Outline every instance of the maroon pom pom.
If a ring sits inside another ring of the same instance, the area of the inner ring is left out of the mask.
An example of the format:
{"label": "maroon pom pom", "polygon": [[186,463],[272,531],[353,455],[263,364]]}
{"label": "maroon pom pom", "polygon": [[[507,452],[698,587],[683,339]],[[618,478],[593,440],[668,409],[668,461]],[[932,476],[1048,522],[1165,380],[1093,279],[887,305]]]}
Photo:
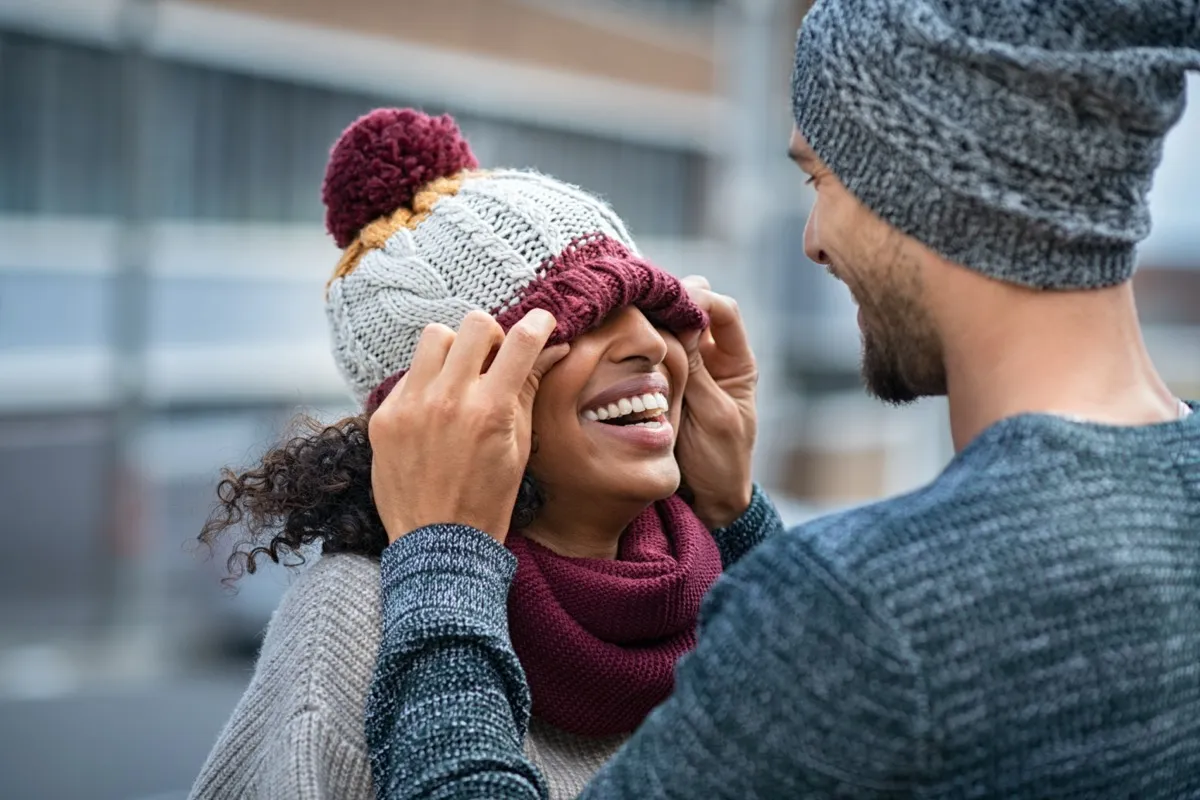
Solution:
{"label": "maroon pom pom", "polygon": [[478,163],[451,116],[432,117],[412,109],[376,109],[357,120],[344,131],[332,149],[322,190],[323,201],[326,207],[326,227],[340,248],[346,248],[368,223],[409,204],[417,191],[432,180],[477,167]]}

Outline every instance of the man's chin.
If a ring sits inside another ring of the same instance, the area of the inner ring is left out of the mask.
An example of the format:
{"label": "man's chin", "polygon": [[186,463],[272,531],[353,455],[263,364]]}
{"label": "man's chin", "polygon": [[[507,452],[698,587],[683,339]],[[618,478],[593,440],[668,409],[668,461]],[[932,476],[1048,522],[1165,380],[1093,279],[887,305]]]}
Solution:
{"label": "man's chin", "polygon": [[895,406],[905,406],[915,403],[920,397],[905,386],[893,383],[884,383],[867,376],[864,380],[866,390],[871,396],[887,404]]}
{"label": "man's chin", "polygon": [[908,405],[920,399],[921,395],[906,378],[899,364],[882,358],[880,353],[872,347],[870,342],[864,336],[864,344],[861,368],[861,375],[866,391],[874,397],[888,404],[899,406]]}
{"label": "man's chin", "polygon": [[861,372],[863,382],[867,393],[888,404],[896,406],[906,406],[926,397],[946,396],[945,380],[916,382],[910,380],[898,365],[874,363],[864,360]]}

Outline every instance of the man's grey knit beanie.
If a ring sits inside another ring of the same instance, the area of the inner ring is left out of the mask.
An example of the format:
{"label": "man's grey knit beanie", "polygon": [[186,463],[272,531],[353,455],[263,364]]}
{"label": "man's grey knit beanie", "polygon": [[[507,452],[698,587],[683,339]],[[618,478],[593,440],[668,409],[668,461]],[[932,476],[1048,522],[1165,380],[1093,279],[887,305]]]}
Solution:
{"label": "man's grey knit beanie", "polygon": [[1161,156],[1163,138],[1185,110],[1185,70],[1200,69],[1200,0],[990,0],[981,3],[940,0],[818,0],[804,21],[797,40],[792,106],[798,129],[816,153],[851,192],[881,218],[955,262],[998,279],[1038,288],[1094,288],[1122,283],[1134,273],[1135,246],[1151,229],[1146,197]]}

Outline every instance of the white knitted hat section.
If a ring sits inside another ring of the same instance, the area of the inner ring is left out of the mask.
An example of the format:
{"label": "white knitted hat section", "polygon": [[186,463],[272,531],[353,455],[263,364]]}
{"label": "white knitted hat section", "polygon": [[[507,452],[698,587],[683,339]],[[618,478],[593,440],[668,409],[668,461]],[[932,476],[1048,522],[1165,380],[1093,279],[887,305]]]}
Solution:
{"label": "white knitted hat section", "polygon": [[473,307],[451,292],[443,275],[417,252],[412,231],[402,229],[392,236],[382,249],[368,251],[353,272],[331,284],[327,306],[335,362],[360,404],[377,385],[400,368],[396,363],[410,364],[421,332],[427,325],[437,322],[456,328]]}
{"label": "white knitted hat section", "polygon": [[466,179],[456,194],[438,199],[431,212],[414,230],[402,229],[391,237],[382,249],[367,251],[354,271],[330,284],[327,312],[335,361],[357,400],[362,404],[371,391],[388,377],[409,367],[423,328],[432,323],[442,323],[456,330],[472,308],[495,313],[513,305],[547,260],[561,253],[574,238],[602,232],[634,249],[624,225],[606,204],[576,188],[531,172],[498,171]]}
{"label": "white knitted hat section", "polygon": [[588,234],[600,232],[622,243],[636,255],[640,255],[635,243],[619,216],[605,203],[598,198],[573,185],[536,173],[509,170],[490,173],[490,183],[507,188],[543,206],[552,222],[568,232],[567,240]]}

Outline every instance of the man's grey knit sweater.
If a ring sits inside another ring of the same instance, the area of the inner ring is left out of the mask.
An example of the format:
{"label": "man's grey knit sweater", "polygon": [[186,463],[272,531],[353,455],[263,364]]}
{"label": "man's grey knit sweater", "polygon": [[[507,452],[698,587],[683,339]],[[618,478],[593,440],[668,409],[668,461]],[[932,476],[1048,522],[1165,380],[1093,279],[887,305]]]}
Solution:
{"label": "man's grey knit sweater", "polygon": [[[1200,413],[1179,422],[1138,428],[1105,427],[1032,414],[999,422],[966,448],[931,486],[910,495],[837,515],[770,538],[724,574],[706,599],[697,649],[680,663],[675,692],[598,774],[585,798],[1179,798],[1200,797]],[[368,738],[379,797],[544,798],[544,780],[521,754],[520,741],[528,716],[528,693],[506,634],[504,609],[514,564],[505,549],[477,530],[438,525],[413,532],[388,549],[383,564],[384,637],[368,708]],[[775,514],[760,494],[745,519]]]}

